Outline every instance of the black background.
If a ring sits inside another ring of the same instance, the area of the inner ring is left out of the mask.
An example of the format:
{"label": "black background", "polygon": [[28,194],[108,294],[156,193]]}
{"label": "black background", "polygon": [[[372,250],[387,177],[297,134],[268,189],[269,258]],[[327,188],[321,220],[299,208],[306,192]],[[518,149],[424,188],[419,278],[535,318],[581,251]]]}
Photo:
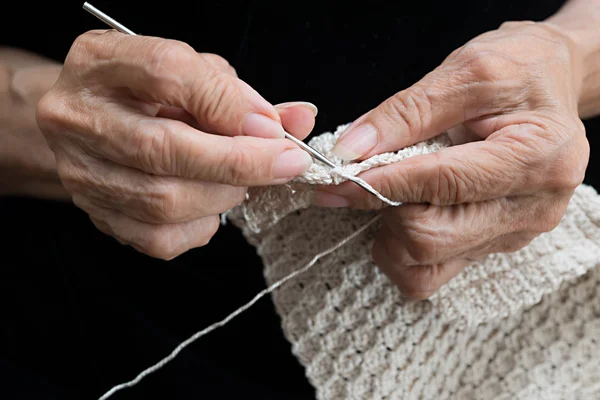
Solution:
{"label": "black background", "polygon": [[[85,214],[71,205],[27,199],[4,199],[0,201],[0,216],[4,235],[0,268],[0,382],[3,399],[94,399],[115,384],[124,382],[171,351],[177,344],[196,331],[221,318],[251,298],[264,285],[259,258],[232,226],[222,228],[208,246],[187,253],[168,263],[146,257],[97,232]],[[187,41],[198,51],[218,53],[230,61],[240,76],[273,103],[300,100],[310,101],[320,107],[314,134],[334,130],[337,125],[349,122],[397,91],[407,87],[438,65],[450,52],[478,34],[495,28],[507,20],[542,20],[559,8],[563,1],[420,1],[318,2],[182,2],[93,1],[96,6],[138,33]],[[314,394],[282,333],[271,303],[266,299],[228,325],[193,344],[164,369],[146,378],[138,387],[119,392],[113,399],[308,399]],[[104,24],[81,9],[83,1],[38,2],[12,2],[12,9],[6,8],[0,38],[2,44],[23,47],[62,62],[77,35],[90,29],[106,29]],[[585,121],[593,152],[585,182],[598,186],[598,177],[593,175],[600,122]]]}

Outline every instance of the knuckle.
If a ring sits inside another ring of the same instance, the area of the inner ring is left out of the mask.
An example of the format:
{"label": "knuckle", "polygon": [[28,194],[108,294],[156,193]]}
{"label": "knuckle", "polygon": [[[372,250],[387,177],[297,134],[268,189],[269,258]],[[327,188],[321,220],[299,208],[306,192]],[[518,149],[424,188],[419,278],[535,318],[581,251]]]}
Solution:
{"label": "knuckle", "polygon": [[139,168],[148,173],[163,174],[168,173],[173,170],[174,157],[171,153],[169,138],[169,129],[168,124],[162,123],[154,124],[138,124],[133,130],[132,140],[134,144],[132,157],[134,162]]}
{"label": "knuckle", "polygon": [[65,117],[68,113],[66,109],[66,105],[62,98],[54,93],[52,89],[42,96],[36,107],[36,120],[41,132],[45,136],[52,137],[54,133],[59,133],[63,128]]}
{"label": "knuckle", "polygon": [[219,55],[212,53],[202,53],[202,56],[211,64],[216,68],[224,72],[237,76],[235,68],[224,58]]}
{"label": "knuckle", "polygon": [[164,39],[156,41],[151,47],[148,57],[147,65],[147,71],[151,76],[163,78],[175,69],[184,63],[192,61],[190,55],[195,53],[191,47],[185,43],[176,40]]}
{"label": "knuckle", "polygon": [[68,93],[59,88],[54,87],[44,94],[37,103],[35,110],[35,115],[36,123],[42,135],[47,141],[53,151],[56,144],[60,145],[67,141],[72,145],[76,147],[80,146],[93,137],[90,131],[100,134],[104,128],[100,122],[102,119],[91,113],[85,99],[77,92],[72,92]]}
{"label": "knuckle", "polygon": [[[418,187],[411,185],[410,174],[400,174],[390,169],[383,168],[381,171],[381,177],[377,182],[377,190],[385,196],[393,200],[402,199],[410,202],[416,199],[412,197],[418,197]],[[377,201],[377,205],[383,203],[373,196],[367,196],[366,201],[371,205]],[[405,198],[407,196],[410,198]]]}
{"label": "knuckle", "polygon": [[383,103],[383,117],[393,124],[398,124],[405,125],[410,134],[418,136],[422,130],[428,123],[427,119],[431,118],[431,100],[427,91],[417,85],[399,92],[392,96],[390,100]]}
{"label": "knuckle", "polygon": [[204,235],[200,238],[199,247],[207,246],[211,240],[217,232],[220,226],[220,218],[216,216],[205,219],[206,223],[206,228],[205,226],[206,231]]}
{"label": "knuckle", "polygon": [[197,93],[198,98],[193,101],[202,117],[204,122],[210,126],[216,126],[222,124],[231,123],[230,119],[233,114],[233,110],[237,107],[238,89],[234,82],[227,75],[220,71],[216,70],[207,75],[207,82],[202,93]]}
{"label": "knuckle", "polygon": [[465,71],[466,71],[478,81],[489,82],[496,81],[502,77],[502,68],[498,68],[499,58],[484,44],[476,42],[471,42],[460,48],[456,55],[461,65],[466,67]]}
{"label": "knuckle", "polygon": [[399,285],[399,288],[404,295],[409,298],[415,300],[422,300],[426,299],[436,292],[438,288],[436,283],[435,272],[437,266],[433,265],[418,265],[409,267],[403,284]]}
{"label": "knuckle", "polygon": [[145,72],[149,77],[151,85],[162,87],[168,86],[172,90],[185,90],[186,86],[183,80],[185,74],[179,74],[173,72],[180,70],[182,66],[192,65],[198,61],[194,58],[197,54],[192,47],[185,43],[180,41],[167,39],[160,39],[151,45],[145,65],[144,63]]}
{"label": "knuckle", "polygon": [[64,64],[65,68],[77,68],[88,65],[91,56],[97,54],[101,49],[98,40],[98,34],[94,31],[89,31],[83,33],[76,37],[68,53]]}
{"label": "knuckle", "polygon": [[166,226],[159,225],[159,226],[150,228],[145,235],[145,240],[137,244],[137,247],[144,253],[152,257],[168,261],[178,256],[182,253],[180,243],[178,243],[176,235],[174,235],[171,229],[164,228]]}
{"label": "knuckle", "polygon": [[437,179],[430,180],[424,190],[424,198],[429,200],[434,205],[445,205],[462,203],[468,200],[468,194],[473,192],[472,189],[476,186],[473,178],[466,175],[458,165],[450,164],[441,162],[439,155],[435,153],[431,155],[436,159],[431,165],[437,169]]}
{"label": "knuckle", "polygon": [[560,224],[565,214],[568,203],[568,201],[562,202],[562,200],[560,205],[555,205],[547,208],[545,207],[540,207],[538,211],[538,215],[536,221],[537,229],[534,231],[537,233],[544,233],[552,231]]}
{"label": "knuckle", "polygon": [[147,195],[148,214],[154,222],[167,223],[178,222],[182,217],[182,203],[183,205],[182,197],[184,196],[178,186],[174,184],[160,180],[157,180],[153,185],[153,187]]}
{"label": "knuckle", "polygon": [[83,73],[93,66],[95,60],[100,59],[106,60],[111,58],[115,41],[119,38],[112,30],[91,30],[79,35],[74,41],[65,59],[64,65],[64,69],[71,71],[75,71],[78,73]]}
{"label": "knuckle", "polygon": [[433,267],[425,265],[414,265],[414,262],[404,249],[398,249],[397,244],[389,242],[389,237],[386,236],[382,241],[376,242],[372,249],[372,257],[375,264],[381,267],[401,292],[405,296],[412,299],[424,299],[428,297],[437,290],[436,283],[432,278],[431,272]]}
{"label": "knuckle", "polygon": [[426,194],[426,198],[430,198],[433,205],[441,205],[453,202],[458,196],[459,188],[460,184],[452,169],[445,165],[436,163],[437,167],[437,179],[432,180],[428,188],[430,192]]}
{"label": "knuckle", "polygon": [[233,146],[226,155],[226,162],[222,163],[222,165],[226,166],[223,170],[223,174],[222,181],[234,186],[246,186],[252,181],[254,176],[265,176],[266,171],[259,159],[239,146]]}
{"label": "knuckle", "polygon": [[590,144],[584,133],[573,138],[572,144],[560,145],[561,156],[555,157],[550,171],[545,175],[546,187],[552,191],[563,193],[571,193],[579,186],[583,183],[588,165],[590,153]]}
{"label": "knuckle", "polygon": [[405,230],[407,242],[406,243],[408,253],[413,260],[418,264],[422,265],[427,264],[433,264],[436,260],[440,249],[443,244],[441,239],[441,235],[434,226],[427,220],[421,222],[418,220],[414,220],[407,223]]}
{"label": "knuckle", "polygon": [[498,60],[495,56],[490,53],[481,53],[476,56],[470,61],[470,71],[479,81],[488,82],[493,82],[501,79],[502,75],[496,65]]}

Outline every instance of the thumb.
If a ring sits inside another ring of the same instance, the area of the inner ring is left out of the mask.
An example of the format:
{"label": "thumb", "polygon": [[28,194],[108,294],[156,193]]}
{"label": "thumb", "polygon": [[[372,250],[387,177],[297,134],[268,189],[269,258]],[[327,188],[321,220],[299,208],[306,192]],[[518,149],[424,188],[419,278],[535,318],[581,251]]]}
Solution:
{"label": "thumb", "polygon": [[465,121],[466,111],[471,108],[469,103],[474,96],[465,81],[458,82],[460,74],[456,75],[454,71],[438,68],[410,87],[395,94],[351,124],[342,134],[332,151],[337,156],[345,160],[363,159],[379,153],[398,150],[404,147],[429,139],[440,134],[450,128]]}

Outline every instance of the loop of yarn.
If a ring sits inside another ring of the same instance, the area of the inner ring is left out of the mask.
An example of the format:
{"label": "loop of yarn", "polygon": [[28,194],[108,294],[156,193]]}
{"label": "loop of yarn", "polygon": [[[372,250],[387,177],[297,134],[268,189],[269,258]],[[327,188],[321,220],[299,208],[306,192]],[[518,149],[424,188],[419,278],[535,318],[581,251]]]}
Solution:
{"label": "loop of yarn", "polygon": [[352,175],[346,172],[343,168],[338,167],[331,170],[331,175],[334,177],[344,178],[348,180],[352,181],[360,185],[365,186],[371,190],[371,194],[375,195],[377,198],[391,206],[398,206],[402,204],[402,202],[394,201],[384,196],[379,192],[373,188],[370,184],[361,178]]}

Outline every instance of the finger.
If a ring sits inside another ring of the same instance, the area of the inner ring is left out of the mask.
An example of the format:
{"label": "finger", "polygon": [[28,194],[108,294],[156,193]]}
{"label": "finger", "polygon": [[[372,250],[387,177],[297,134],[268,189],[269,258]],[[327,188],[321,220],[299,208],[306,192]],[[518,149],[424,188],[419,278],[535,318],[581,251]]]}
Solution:
{"label": "finger", "polygon": [[219,217],[208,217],[177,224],[148,224],[131,218],[119,212],[106,210],[99,215],[93,215],[91,218],[97,228],[105,234],[115,237],[120,243],[130,245],[139,251],[152,257],[169,261],[191,249],[206,246],[219,227]]}
{"label": "finger", "polygon": [[439,264],[468,256],[473,249],[477,249],[506,234],[522,230],[526,213],[522,205],[517,200],[500,199],[492,201],[445,207],[408,204],[393,208],[382,210],[383,224],[378,240],[383,240],[398,265],[432,265]]}
{"label": "finger", "polygon": [[[152,116],[174,119],[184,122],[200,130],[201,128],[194,116],[182,108],[158,103],[151,103],[133,100],[127,103],[140,111]],[[232,76],[237,77],[236,71],[223,57],[210,53],[199,53],[203,57],[215,67],[223,72]]]}
{"label": "finger", "polygon": [[[165,105],[158,103],[153,104],[154,108],[148,103],[142,104],[137,103],[135,105],[140,111],[145,112],[149,115],[154,116],[179,120],[197,129],[201,129],[201,126],[195,118],[195,117],[185,110],[179,107]],[[237,74],[234,68],[222,57],[218,55],[210,53],[199,53],[202,56],[216,68],[223,72],[237,78]]]}
{"label": "finger", "polygon": [[[237,186],[258,186],[285,183],[307,170],[312,163],[312,158],[291,141],[287,139],[270,139],[240,136],[232,137],[208,134],[197,130],[183,122],[164,118],[152,118],[117,104],[106,104],[99,100],[97,104],[91,105],[89,109],[75,110],[67,114],[64,107],[57,105],[53,106],[63,108],[61,119],[68,121],[69,129],[78,133],[70,135],[77,148],[85,146],[86,151],[100,158],[106,158],[118,164],[138,169],[150,174],[165,176],[174,176],[202,181],[207,181]],[[58,129],[56,133],[62,139],[66,133]]]}
{"label": "finger", "polygon": [[381,240],[374,243],[373,256],[374,261],[383,273],[396,285],[403,295],[411,299],[418,300],[426,299],[439,290],[440,287],[445,284],[457,275],[467,266],[471,263],[469,260],[461,259],[439,264],[431,265],[415,265],[405,266],[395,263],[394,259],[394,255],[389,253],[390,247],[385,247],[385,242]]}
{"label": "finger", "polygon": [[503,63],[508,62],[502,58],[485,55],[475,54],[469,48],[455,52],[462,55],[453,56],[453,62],[446,62],[424,77],[414,85],[393,95],[353,123],[340,137],[332,152],[345,160],[363,159],[375,154],[397,150],[433,137],[463,122],[500,112],[518,99],[520,88],[509,81],[500,79]]}
{"label": "finger", "polygon": [[[393,164],[364,172],[360,176],[384,196],[396,201],[412,203],[428,203],[436,205],[447,205],[490,200],[496,198],[506,196],[532,194],[549,187],[556,188],[562,186],[569,189],[579,184],[571,178],[577,175],[572,171],[564,171],[563,161],[556,162],[564,150],[562,146],[545,139],[543,129],[538,126],[525,124],[503,128],[485,141],[473,142],[446,148],[432,154],[415,156]],[[347,199],[352,208],[378,208],[384,204],[349,181],[341,185],[324,187],[320,189]]]}
{"label": "finger", "polygon": [[301,140],[307,137],[314,127],[315,121],[318,111],[317,107],[311,103],[303,102],[291,102],[276,105],[275,107],[279,114],[284,128],[290,134]]}
{"label": "finger", "polygon": [[210,53],[198,53],[203,57],[215,67],[221,71],[234,77],[237,77],[237,73],[234,67],[230,65],[230,63],[224,58],[216,54]]}
{"label": "finger", "polygon": [[157,105],[156,111],[149,115],[157,117],[171,119],[180,121],[185,123],[199,130],[200,130],[200,126],[196,120],[193,116],[183,109],[177,107],[161,105]]}
{"label": "finger", "polygon": [[[194,116],[203,131],[231,136],[242,135],[266,137],[284,137],[279,115],[274,107],[246,83],[214,66],[214,59],[198,53],[185,43],[178,41],[146,36],[131,36],[111,31],[91,31],[80,36],[73,45],[65,61],[65,70],[69,76],[75,76],[78,81],[87,82],[86,87],[101,93],[106,92],[106,85],[116,93],[123,93],[123,88],[127,88],[129,93],[142,100],[180,107]],[[105,64],[105,60],[110,60],[110,65]],[[97,85],[100,78],[103,85]]]}
{"label": "finger", "polygon": [[179,223],[219,214],[241,204],[245,198],[246,188],[173,177],[165,177],[147,174],[140,171],[100,160],[89,160],[86,168],[79,168],[68,178],[62,179],[65,185],[73,194],[79,206],[84,205],[90,213],[97,207],[116,210],[131,218],[149,223]]}
{"label": "finger", "polygon": [[470,252],[468,256],[468,260],[475,260],[480,261],[482,260],[491,254],[502,253],[515,253],[531,243],[533,239],[539,236],[540,232],[529,232],[525,231],[523,232],[516,232],[503,235],[483,246]]}
{"label": "finger", "polygon": [[[156,103],[155,105],[156,109],[152,109],[146,113],[153,116],[178,120],[184,122],[193,127],[200,130],[201,126],[195,118],[195,117],[185,110],[179,107],[177,107]],[[237,77],[236,71],[223,57],[210,53],[199,53],[203,57],[215,67],[223,72],[232,76]],[[144,112],[148,110],[148,103],[141,106],[138,103],[137,108]]]}
{"label": "finger", "polygon": [[383,224],[373,246],[373,260],[408,297],[427,298],[455,276],[467,265],[482,259],[493,253],[504,253],[517,251],[529,244],[535,237],[554,228],[560,221],[560,211],[564,211],[564,207],[547,200],[532,197],[515,200],[499,200],[483,203],[445,207],[418,205],[406,205],[383,211]]}
{"label": "finger", "polygon": [[[306,138],[315,126],[315,120],[318,110],[316,106],[307,102],[291,102],[276,105],[275,107],[278,112],[281,119],[283,128],[289,133],[300,139]],[[157,104],[155,109],[148,110],[147,105],[135,107],[149,115],[178,120],[184,122],[193,127],[200,130],[201,126],[191,114],[181,108]]]}
{"label": "finger", "polygon": [[420,300],[428,298],[460,273],[464,268],[473,263],[482,261],[491,254],[498,253],[511,253],[526,247],[538,234],[526,232],[518,232],[504,235],[479,249],[475,249],[458,259],[433,265],[409,265],[405,266],[396,264],[392,246],[386,246],[384,241],[376,242],[373,249],[374,260],[383,272],[393,281],[403,294],[412,299]]}
{"label": "finger", "polygon": [[[374,257],[378,257],[388,263],[388,270],[395,264],[401,271],[405,266],[424,265],[437,265],[459,259],[470,259],[494,252],[513,251],[515,243],[520,246],[542,233],[553,230],[560,222],[569,202],[567,198],[560,199],[534,196],[527,197],[498,199],[487,202],[441,207],[437,206],[409,204],[382,210],[383,224],[376,240],[377,244],[374,251]],[[382,256],[377,252],[386,252]]]}

